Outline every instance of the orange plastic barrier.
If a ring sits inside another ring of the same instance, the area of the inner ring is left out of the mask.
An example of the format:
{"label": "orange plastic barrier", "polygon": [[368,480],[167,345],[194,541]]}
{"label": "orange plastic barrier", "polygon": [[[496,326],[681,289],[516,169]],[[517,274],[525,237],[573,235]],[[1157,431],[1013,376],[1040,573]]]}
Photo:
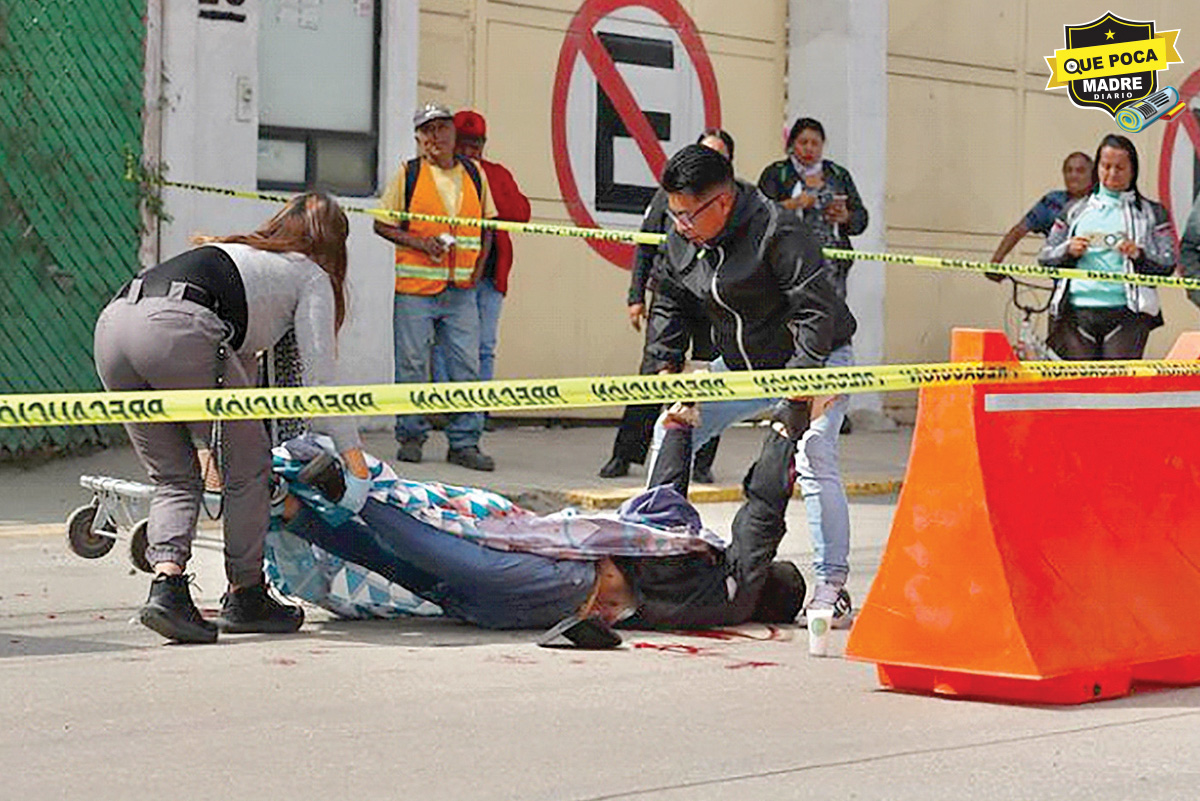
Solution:
{"label": "orange plastic barrier", "polygon": [[[881,567],[849,637],[847,657],[876,663],[881,684],[898,690],[1032,703],[1071,704],[1128,694],[1133,683],[1200,684],[1200,377],[1102,378],[1035,384],[923,388],[909,464]],[[1003,361],[1015,358],[1001,332],[955,329],[952,341],[953,361]],[[1168,358],[1200,359],[1200,333],[1182,336]]]}

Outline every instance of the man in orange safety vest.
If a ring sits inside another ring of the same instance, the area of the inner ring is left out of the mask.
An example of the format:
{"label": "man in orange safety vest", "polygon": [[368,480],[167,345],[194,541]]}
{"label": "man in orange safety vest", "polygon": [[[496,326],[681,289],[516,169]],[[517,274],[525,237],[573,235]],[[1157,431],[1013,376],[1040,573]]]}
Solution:
{"label": "man in orange safety vest", "polygon": [[[430,381],[431,351],[435,341],[446,355],[449,381],[479,381],[479,326],[476,286],[492,244],[493,232],[477,225],[407,220],[375,223],[375,233],[395,244],[395,269],[394,330],[396,383],[416,383]],[[451,111],[433,103],[423,105],[413,117],[418,157],[403,163],[381,199],[382,208],[419,214],[479,220],[496,217],[485,174],[476,161],[455,155],[455,128]],[[478,448],[484,422],[482,413],[450,414],[445,431],[449,445],[447,461],[475,470],[493,471],[495,462]],[[420,463],[430,426],[424,415],[399,415],[396,419],[397,460]]]}

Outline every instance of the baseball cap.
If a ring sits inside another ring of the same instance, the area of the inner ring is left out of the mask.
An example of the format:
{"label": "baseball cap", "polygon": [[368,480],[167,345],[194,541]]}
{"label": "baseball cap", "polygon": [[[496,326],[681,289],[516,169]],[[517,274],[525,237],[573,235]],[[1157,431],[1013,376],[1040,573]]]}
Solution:
{"label": "baseball cap", "polygon": [[486,138],[486,122],[484,117],[479,113],[473,110],[461,110],[454,115],[454,122],[458,135],[466,137]]}
{"label": "baseball cap", "polygon": [[413,125],[415,130],[430,122],[439,119],[446,119],[453,120],[454,116],[448,108],[442,105],[434,103],[426,103],[418,109],[413,118]]}

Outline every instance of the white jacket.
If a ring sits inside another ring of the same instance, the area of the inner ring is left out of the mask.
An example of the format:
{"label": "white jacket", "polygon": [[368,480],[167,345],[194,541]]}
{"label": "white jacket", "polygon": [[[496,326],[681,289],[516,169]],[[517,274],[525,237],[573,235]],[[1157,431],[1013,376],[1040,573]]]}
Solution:
{"label": "white jacket", "polygon": [[[1123,258],[1124,272],[1157,275],[1169,275],[1175,270],[1176,252],[1166,210],[1159,204],[1142,197],[1134,191],[1125,191],[1119,196],[1125,223],[1125,235],[1142,249],[1137,259]],[[1037,259],[1043,265],[1061,267],[1076,267],[1078,260],[1067,252],[1070,237],[1075,236],[1075,225],[1082,213],[1100,201],[1095,192],[1068,208],[1055,222]],[[1130,310],[1161,319],[1161,305],[1155,287],[1125,283],[1126,305]],[[1067,296],[1069,280],[1057,280],[1051,299],[1051,315],[1060,316],[1063,310],[1063,301]]]}

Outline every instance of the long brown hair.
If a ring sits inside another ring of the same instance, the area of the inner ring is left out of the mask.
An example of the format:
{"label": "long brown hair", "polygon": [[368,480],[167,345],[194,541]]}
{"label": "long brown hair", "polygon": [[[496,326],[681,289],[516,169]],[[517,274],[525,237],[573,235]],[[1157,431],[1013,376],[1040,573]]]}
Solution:
{"label": "long brown hair", "polygon": [[309,192],[294,197],[274,216],[252,233],[223,236],[196,236],[191,238],[194,244],[217,243],[240,243],[269,252],[298,252],[307,256],[328,274],[334,290],[335,306],[335,331],[340,330],[346,314],[347,239],[349,227],[346,215],[335,199],[323,192]]}

